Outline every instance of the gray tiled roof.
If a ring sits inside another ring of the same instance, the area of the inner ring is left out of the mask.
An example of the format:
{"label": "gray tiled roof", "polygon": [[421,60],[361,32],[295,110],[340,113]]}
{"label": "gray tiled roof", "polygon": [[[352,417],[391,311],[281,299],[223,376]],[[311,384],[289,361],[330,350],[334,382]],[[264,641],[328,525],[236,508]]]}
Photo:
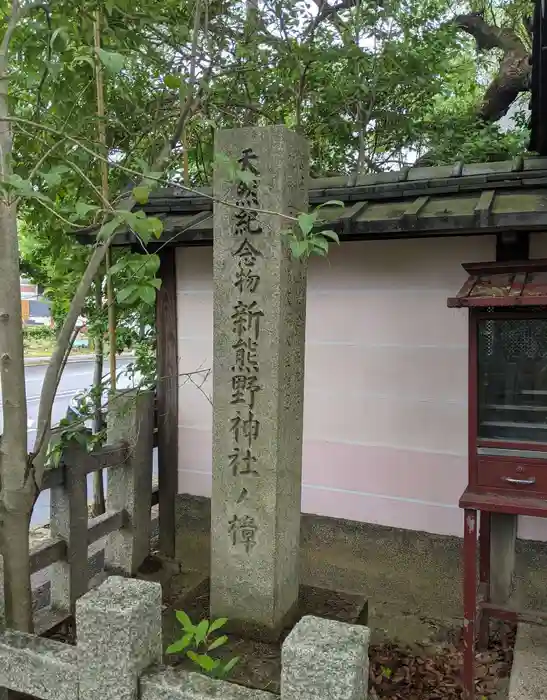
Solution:
{"label": "gray tiled roof", "polygon": [[[533,157],[519,157],[512,161],[465,164],[417,168],[360,176],[355,179],[344,176],[310,180],[309,199],[311,207],[336,199],[344,202],[345,209],[323,207],[322,213],[330,228],[335,228],[343,237],[360,239],[367,238],[492,232],[496,230],[535,230],[547,228],[547,158]],[[156,215],[163,219],[165,228],[161,241],[174,245],[207,244],[212,241],[212,216],[213,202],[211,188],[201,188],[191,192],[179,188],[157,189],[143,208],[147,213]],[[126,232],[117,237],[116,244],[126,245],[135,240],[133,234]]]}

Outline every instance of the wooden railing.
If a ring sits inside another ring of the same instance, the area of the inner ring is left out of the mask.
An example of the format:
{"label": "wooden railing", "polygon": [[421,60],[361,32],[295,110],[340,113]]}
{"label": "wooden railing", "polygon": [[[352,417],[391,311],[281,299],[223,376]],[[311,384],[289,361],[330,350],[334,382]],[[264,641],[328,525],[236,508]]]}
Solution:
{"label": "wooden railing", "polygon": [[[30,555],[30,566],[32,574],[50,566],[50,607],[43,619],[48,621],[37,625],[42,632],[73,614],[76,601],[89,588],[88,546],[106,537],[104,564],[109,570],[127,575],[134,574],[148,552],[150,541],[150,517],[142,517],[158,500],[157,489],[152,490],[152,451],[155,440],[152,395],[141,394],[120,401],[112,417],[114,441],[90,453],[85,448],[74,441],[64,450],[58,467],[46,471],[40,491],[50,490],[50,538],[33,549]],[[94,518],[88,518],[87,475],[103,469],[110,469],[107,487],[107,513]]]}
{"label": "wooden railing", "polygon": [[[125,462],[128,457],[128,446],[120,442],[118,445],[108,445],[88,454],[84,449],[78,450],[75,445],[72,454],[81,460],[77,468],[86,475],[102,469],[115,468]],[[31,574],[43,569],[57,561],[66,558],[67,550],[67,542],[64,537],[58,536],[50,539],[32,550],[30,555],[31,567]],[[123,526],[124,512],[120,510],[89,519],[87,527],[88,529],[87,546],[111,533],[114,529],[119,529]],[[41,488],[41,492],[56,488],[62,488],[67,490],[67,498],[70,499],[70,489],[69,482],[66,478],[66,470],[72,467],[63,458],[58,467],[46,471]],[[76,515],[87,519],[88,515],[87,500],[85,511]]]}

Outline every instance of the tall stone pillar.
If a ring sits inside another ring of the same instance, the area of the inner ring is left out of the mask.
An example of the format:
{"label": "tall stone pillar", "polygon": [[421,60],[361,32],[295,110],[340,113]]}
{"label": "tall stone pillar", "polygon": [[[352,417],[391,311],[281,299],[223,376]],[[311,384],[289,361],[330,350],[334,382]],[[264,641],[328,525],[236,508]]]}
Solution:
{"label": "tall stone pillar", "polygon": [[[219,131],[216,138],[215,151],[237,161],[244,174],[236,183],[221,168],[216,171],[214,183],[214,300],[213,448],[211,610],[213,617],[224,616],[246,632],[277,635],[298,600],[306,282],[305,263],[292,258],[282,231],[291,225],[281,214],[293,216],[307,210],[308,170],[307,144],[301,137],[282,126]],[[217,200],[236,204],[231,207]]]}

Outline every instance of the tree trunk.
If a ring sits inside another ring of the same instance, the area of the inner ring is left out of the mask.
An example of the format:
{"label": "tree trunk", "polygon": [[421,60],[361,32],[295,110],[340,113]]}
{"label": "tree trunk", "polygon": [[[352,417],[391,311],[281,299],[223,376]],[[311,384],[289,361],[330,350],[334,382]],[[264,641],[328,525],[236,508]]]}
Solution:
{"label": "tree trunk", "polygon": [[[1,444],[1,483],[0,514],[3,533],[4,579],[6,622],[8,626],[23,631],[32,631],[32,598],[30,582],[29,538],[28,529],[37,490],[33,472],[29,465],[27,453],[27,419],[20,284],[19,256],[16,205],[13,195],[6,194],[0,200],[0,379],[2,388],[4,429]],[[8,118],[8,79],[6,63],[7,45],[5,38],[0,53],[0,177],[7,181],[12,173],[11,166],[12,141]]]}
{"label": "tree trunk", "polygon": [[[101,432],[103,425],[101,406],[101,392],[103,372],[104,356],[104,344],[102,331],[100,331],[95,339],[95,364],[94,369],[93,392],[95,400],[95,404],[93,424],[93,433],[97,434]],[[92,516],[96,517],[105,513],[106,509],[103,479],[103,469],[93,473],[93,495]],[[95,302],[98,310],[102,308],[102,276],[98,275],[96,283],[96,293]]]}
{"label": "tree trunk", "polygon": [[[7,195],[0,197],[0,378],[3,402],[4,431],[0,445],[0,520],[4,558],[4,588],[7,625],[21,631],[32,631],[32,602],[28,532],[32,510],[42,479],[51,431],[51,414],[59,379],[70,346],[74,328],[90,287],[98,272],[115,232],[95,248],[76,291],[66,317],[59,331],[55,348],[46,371],[39,403],[35,444],[31,454],[27,455],[27,419],[19,270],[19,259],[16,202]],[[21,6],[18,0],[13,0],[0,45],[0,179],[8,182],[11,175],[12,142],[8,106],[8,52],[10,40],[20,19],[42,4],[32,1]],[[180,114],[170,140],[165,144],[152,165],[151,172],[163,171],[173,150],[179,143],[186,121],[196,111],[210,75],[209,68],[197,87],[192,83],[190,94],[181,100]],[[117,210],[129,211],[136,202],[132,196],[121,200]],[[197,59],[197,30],[194,37],[192,61],[194,75]],[[201,18],[201,4],[197,3],[196,16]]]}
{"label": "tree trunk", "polygon": [[[503,55],[500,61],[498,72],[487,87],[480,103],[477,107],[477,120],[484,125],[494,123],[506,115],[519,94],[530,90],[532,69],[530,52],[514,30],[496,27],[488,24],[480,12],[456,16],[449,24],[473,37],[479,51],[501,50]],[[435,164],[435,151],[427,152],[414,163],[414,167],[427,167]]]}
{"label": "tree trunk", "polygon": [[29,502],[25,499],[15,508],[6,509],[4,499],[2,517],[3,560],[4,570],[4,592],[6,625],[11,628],[26,632],[33,632],[32,603],[32,594],[30,582],[30,562],[29,531],[32,506],[32,499],[30,503],[30,513],[28,506]]}

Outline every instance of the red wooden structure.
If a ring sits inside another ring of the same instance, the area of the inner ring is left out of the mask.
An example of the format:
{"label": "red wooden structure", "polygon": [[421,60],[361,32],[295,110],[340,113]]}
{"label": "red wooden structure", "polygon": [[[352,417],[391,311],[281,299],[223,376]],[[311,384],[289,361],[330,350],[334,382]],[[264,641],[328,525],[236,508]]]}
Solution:
{"label": "red wooden structure", "polygon": [[[517,263],[494,262],[465,265],[469,278],[455,298],[448,299],[448,307],[469,307],[469,470],[468,485],[460,500],[464,513],[464,682],[468,700],[474,697],[474,667],[475,643],[487,644],[490,617],[508,620],[537,619],[542,613],[524,613],[508,606],[494,605],[491,600],[491,518],[493,513],[547,517],[547,260],[531,260]],[[477,588],[477,544],[479,549],[479,584]],[[477,516],[480,512],[480,530],[477,534]]]}

